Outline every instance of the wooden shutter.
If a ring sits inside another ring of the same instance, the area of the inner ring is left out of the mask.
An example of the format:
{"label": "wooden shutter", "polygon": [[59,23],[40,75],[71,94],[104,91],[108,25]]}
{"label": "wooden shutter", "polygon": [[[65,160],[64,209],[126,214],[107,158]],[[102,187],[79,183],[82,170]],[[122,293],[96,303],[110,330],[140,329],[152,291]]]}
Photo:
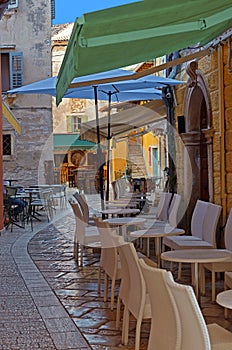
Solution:
{"label": "wooden shutter", "polygon": [[10,52],[9,54],[10,74],[10,89],[15,89],[13,88],[21,87],[23,84],[23,53],[21,52]]}

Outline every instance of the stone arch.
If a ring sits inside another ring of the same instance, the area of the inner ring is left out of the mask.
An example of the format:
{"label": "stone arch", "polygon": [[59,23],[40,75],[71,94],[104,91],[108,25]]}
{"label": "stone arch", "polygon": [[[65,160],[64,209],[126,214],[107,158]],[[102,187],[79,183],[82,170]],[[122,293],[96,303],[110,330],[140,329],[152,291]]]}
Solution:
{"label": "stone arch", "polygon": [[[185,95],[184,108],[184,114],[186,117],[186,132],[196,131],[200,131],[202,129],[201,125],[204,124],[204,129],[210,129],[211,127],[212,113],[210,97],[208,87],[205,79],[203,74],[198,68],[197,62],[194,61],[189,64],[186,71],[189,76],[187,83],[187,87]],[[203,115],[201,109],[203,103],[205,106],[205,121],[199,120]]]}
{"label": "stone arch", "polygon": [[190,216],[197,199],[200,199],[208,201],[213,201],[213,184],[212,161],[212,139],[213,133],[212,126],[212,112],[209,92],[207,83],[202,72],[198,68],[197,62],[191,62],[187,67],[186,71],[189,76],[185,93],[184,102],[184,108],[183,113],[185,117],[185,133],[180,135],[185,146],[191,163],[191,169],[184,169],[184,178],[188,180],[191,171],[192,177],[192,187],[188,183],[184,183],[184,192],[189,195],[190,193]]}

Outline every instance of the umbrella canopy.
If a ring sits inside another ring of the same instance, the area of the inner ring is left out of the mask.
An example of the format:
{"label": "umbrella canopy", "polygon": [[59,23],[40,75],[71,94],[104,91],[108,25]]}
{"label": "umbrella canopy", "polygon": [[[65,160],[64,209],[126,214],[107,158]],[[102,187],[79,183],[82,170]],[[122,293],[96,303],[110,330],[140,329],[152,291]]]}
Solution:
{"label": "umbrella canopy", "polygon": [[[110,137],[119,138],[123,135],[127,134],[131,131],[139,128],[148,125],[162,121],[166,118],[166,108],[162,100],[155,100],[142,105],[138,105],[117,113],[111,114]],[[97,138],[95,121],[93,120],[83,123],[82,122],[80,134],[80,139],[95,142]],[[108,117],[103,117],[99,119],[99,124],[101,136],[106,139],[109,135],[108,134]]]}
{"label": "umbrella canopy", "polygon": [[[142,89],[160,88],[163,86],[173,86],[184,83],[183,81],[157,76],[150,75],[146,77],[135,80],[128,79],[124,81],[108,83],[98,84],[98,99],[102,100],[106,100],[109,93],[112,95],[112,102],[130,100],[130,97],[128,93],[119,95],[119,93],[124,91],[141,90],[137,93],[142,93]],[[94,90],[91,83],[92,80],[97,80],[107,78],[116,77],[129,76],[133,74],[133,72],[122,69],[116,69],[106,72],[89,75],[85,77],[77,78],[73,79],[71,86],[64,95],[65,98],[77,98],[94,99]],[[7,94],[48,94],[56,97],[56,87],[57,77],[52,77],[22,86],[8,91]],[[85,82],[87,86],[83,87],[78,87],[78,83]],[[146,93],[151,93],[151,90],[146,90]],[[159,94],[159,91],[153,90],[153,92]],[[135,98],[137,101],[139,98]]]}
{"label": "umbrella canopy", "polygon": [[158,1],[154,0],[145,0],[138,2],[86,14],[76,20],[58,76],[56,97],[58,106],[74,77],[103,71],[117,67],[122,67],[156,58],[196,44],[204,45],[232,26],[232,5],[231,0],[175,0]]}

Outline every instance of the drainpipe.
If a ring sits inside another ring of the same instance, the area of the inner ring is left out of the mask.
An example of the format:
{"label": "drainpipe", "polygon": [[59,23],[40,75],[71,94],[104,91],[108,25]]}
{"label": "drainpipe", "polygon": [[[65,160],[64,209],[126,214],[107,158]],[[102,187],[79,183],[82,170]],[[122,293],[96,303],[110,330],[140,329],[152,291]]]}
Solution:
{"label": "drainpipe", "polygon": [[220,157],[221,161],[220,165],[221,187],[221,195],[222,217],[222,224],[226,223],[227,211],[227,196],[226,185],[225,156],[225,114],[224,105],[225,107],[224,100],[224,79],[223,64],[224,46],[219,44],[218,49],[218,66],[219,88],[219,106],[220,128],[220,143],[221,155]]}
{"label": "drainpipe", "polygon": [[2,137],[2,86],[1,67],[1,51],[0,54],[0,232],[3,230],[4,226],[4,218],[3,199],[3,160]]}
{"label": "drainpipe", "polygon": [[167,126],[168,148],[168,156],[169,178],[169,192],[173,193],[176,192],[176,169],[175,165],[176,161],[176,157],[175,136],[175,131],[174,133],[175,127],[174,105],[174,98],[172,88],[169,86],[167,86],[162,88],[162,97],[165,103],[167,112]]}

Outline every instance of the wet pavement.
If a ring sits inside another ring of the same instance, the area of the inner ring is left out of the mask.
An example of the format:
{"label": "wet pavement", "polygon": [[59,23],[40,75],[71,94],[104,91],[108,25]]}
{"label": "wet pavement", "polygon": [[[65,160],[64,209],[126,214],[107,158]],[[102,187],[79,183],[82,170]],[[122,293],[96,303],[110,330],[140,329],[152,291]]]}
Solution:
{"label": "wet pavement", "polygon": [[[109,303],[103,303],[103,293],[98,296],[97,287],[99,252],[86,249],[83,268],[78,267],[73,258],[73,242],[75,223],[73,215],[70,209],[57,211],[56,219],[51,223],[44,222],[37,224],[32,232],[29,225],[25,230],[13,227],[13,232],[7,231],[2,233],[0,239],[0,350],[32,350],[36,349],[49,350],[61,350],[88,349],[99,350],[134,349],[135,321],[131,320],[128,346],[122,346],[121,341],[121,332],[115,329],[115,321],[116,311],[110,311]],[[208,324],[215,322],[232,331],[232,310],[229,320],[224,320],[223,309],[210,301],[210,275],[207,275],[206,297],[202,297],[202,310]],[[150,322],[143,322],[141,336],[141,350],[146,350],[148,341]],[[186,264],[183,269],[183,283],[190,283],[190,267]],[[88,202],[96,210],[99,206],[96,197],[87,196]],[[223,281],[217,281],[217,290],[223,290]],[[151,257],[154,250],[151,244]],[[177,271],[173,271],[176,278]]]}

